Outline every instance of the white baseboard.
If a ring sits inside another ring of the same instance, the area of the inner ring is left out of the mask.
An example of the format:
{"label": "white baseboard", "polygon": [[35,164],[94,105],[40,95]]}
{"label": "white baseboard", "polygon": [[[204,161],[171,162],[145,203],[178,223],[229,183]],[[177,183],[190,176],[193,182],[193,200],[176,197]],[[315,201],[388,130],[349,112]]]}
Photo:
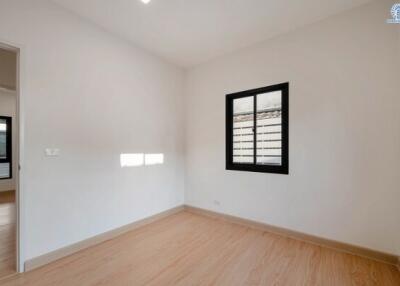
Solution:
{"label": "white baseboard", "polygon": [[75,253],[79,251],[103,242],[114,238],[123,234],[161,219],[184,210],[194,213],[221,219],[255,228],[300,240],[301,240],[353,254],[388,263],[397,266],[400,272],[400,258],[392,254],[383,253],[379,251],[368,249],[358,246],[351,245],[346,243],[334,241],[298,232],[245,219],[203,209],[186,205],[181,205],[132,223],[82,241],[51,252],[31,259],[25,262],[25,271],[29,271],[40,267],[57,260]]}
{"label": "white baseboard", "polygon": [[184,206],[182,205],[154,215],[129,224],[104,233],[98,235],[71,245],[64,247],[43,255],[30,259],[25,262],[25,271],[30,271],[62,258],[70,255],[87,248],[103,242],[114,238],[123,234],[156,221],[176,213],[184,210]]}
{"label": "white baseboard", "polygon": [[269,232],[303,241],[315,244],[340,251],[383,262],[393,265],[397,265],[400,270],[400,258],[393,254],[386,253],[379,251],[370,249],[363,247],[320,237],[300,232],[255,221],[221,213],[187,205],[185,205],[185,211],[186,211],[201,215],[228,221],[234,223],[239,224]]}

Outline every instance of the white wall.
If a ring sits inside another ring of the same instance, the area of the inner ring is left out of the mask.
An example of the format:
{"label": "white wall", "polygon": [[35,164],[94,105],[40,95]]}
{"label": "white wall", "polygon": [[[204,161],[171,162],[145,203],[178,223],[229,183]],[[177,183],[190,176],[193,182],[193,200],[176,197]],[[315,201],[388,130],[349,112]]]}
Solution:
{"label": "white wall", "polygon": [[[193,69],[188,73],[186,95],[186,157],[185,200],[187,204],[238,216],[319,236],[400,255],[400,170],[398,165],[400,160],[400,99],[398,85],[400,81],[400,47],[398,39],[399,26],[385,24],[393,1],[376,1],[367,5],[230,55],[223,57]],[[225,170],[225,94],[279,83],[290,81],[290,176]],[[220,207],[213,200],[221,201]]]}
{"label": "white wall", "polygon": [[[13,0],[0,0],[0,41],[15,43],[23,47],[22,59],[24,127],[23,143],[25,147],[24,160],[22,167],[23,181],[23,207],[22,211],[24,243],[24,259],[29,259],[59,248],[179,205],[183,204],[183,167],[182,100],[183,72],[107,33],[47,1]],[[121,169],[119,159],[121,153],[164,153],[166,162],[162,165]],[[60,147],[61,155],[55,158],[44,157],[45,147]]]}
{"label": "white wall", "polygon": [[16,92],[4,90],[0,88],[0,116],[7,116],[12,117],[12,162],[13,160],[12,167],[12,175],[13,175],[11,179],[0,180],[0,192],[6,191],[15,190],[16,184],[15,186],[16,180],[15,173],[17,165],[17,161],[16,157],[17,153],[16,138],[17,133],[16,116]]}

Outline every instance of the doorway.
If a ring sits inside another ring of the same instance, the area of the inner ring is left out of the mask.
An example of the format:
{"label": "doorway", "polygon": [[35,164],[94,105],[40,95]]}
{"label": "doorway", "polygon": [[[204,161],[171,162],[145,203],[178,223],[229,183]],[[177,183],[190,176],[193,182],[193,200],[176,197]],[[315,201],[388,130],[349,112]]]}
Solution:
{"label": "doorway", "polygon": [[18,103],[19,83],[18,75],[19,67],[19,50],[0,43],[0,279],[17,273],[18,269],[17,263],[18,229],[18,199],[19,147]]}

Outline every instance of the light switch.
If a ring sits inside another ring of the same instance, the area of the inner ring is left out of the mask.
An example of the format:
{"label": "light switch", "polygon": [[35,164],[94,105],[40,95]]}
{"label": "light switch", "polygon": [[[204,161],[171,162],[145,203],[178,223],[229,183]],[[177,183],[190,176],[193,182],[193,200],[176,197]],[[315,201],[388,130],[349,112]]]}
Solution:
{"label": "light switch", "polygon": [[56,148],[46,148],[45,151],[45,155],[48,157],[58,157],[60,153],[60,149]]}

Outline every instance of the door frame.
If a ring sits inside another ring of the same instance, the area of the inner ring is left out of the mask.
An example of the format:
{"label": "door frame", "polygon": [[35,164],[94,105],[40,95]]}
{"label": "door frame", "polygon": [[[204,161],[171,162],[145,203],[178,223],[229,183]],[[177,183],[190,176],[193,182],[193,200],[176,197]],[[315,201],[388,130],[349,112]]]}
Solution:
{"label": "door frame", "polygon": [[0,38],[0,48],[7,50],[12,51],[17,53],[17,65],[16,98],[16,112],[15,123],[17,135],[16,136],[16,158],[17,166],[13,166],[13,173],[15,177],[16,184],[15,193],[16,215],[16,269],[17,273],[24,272],[24,240],[25,234],[23,208],[24,197],[23,192],[24,188],[22,166],[24,166],[24,112],[23,103],[25,86],[24,67],[25,59],[24,61],[25,50],[23,45],[11,43]]}

